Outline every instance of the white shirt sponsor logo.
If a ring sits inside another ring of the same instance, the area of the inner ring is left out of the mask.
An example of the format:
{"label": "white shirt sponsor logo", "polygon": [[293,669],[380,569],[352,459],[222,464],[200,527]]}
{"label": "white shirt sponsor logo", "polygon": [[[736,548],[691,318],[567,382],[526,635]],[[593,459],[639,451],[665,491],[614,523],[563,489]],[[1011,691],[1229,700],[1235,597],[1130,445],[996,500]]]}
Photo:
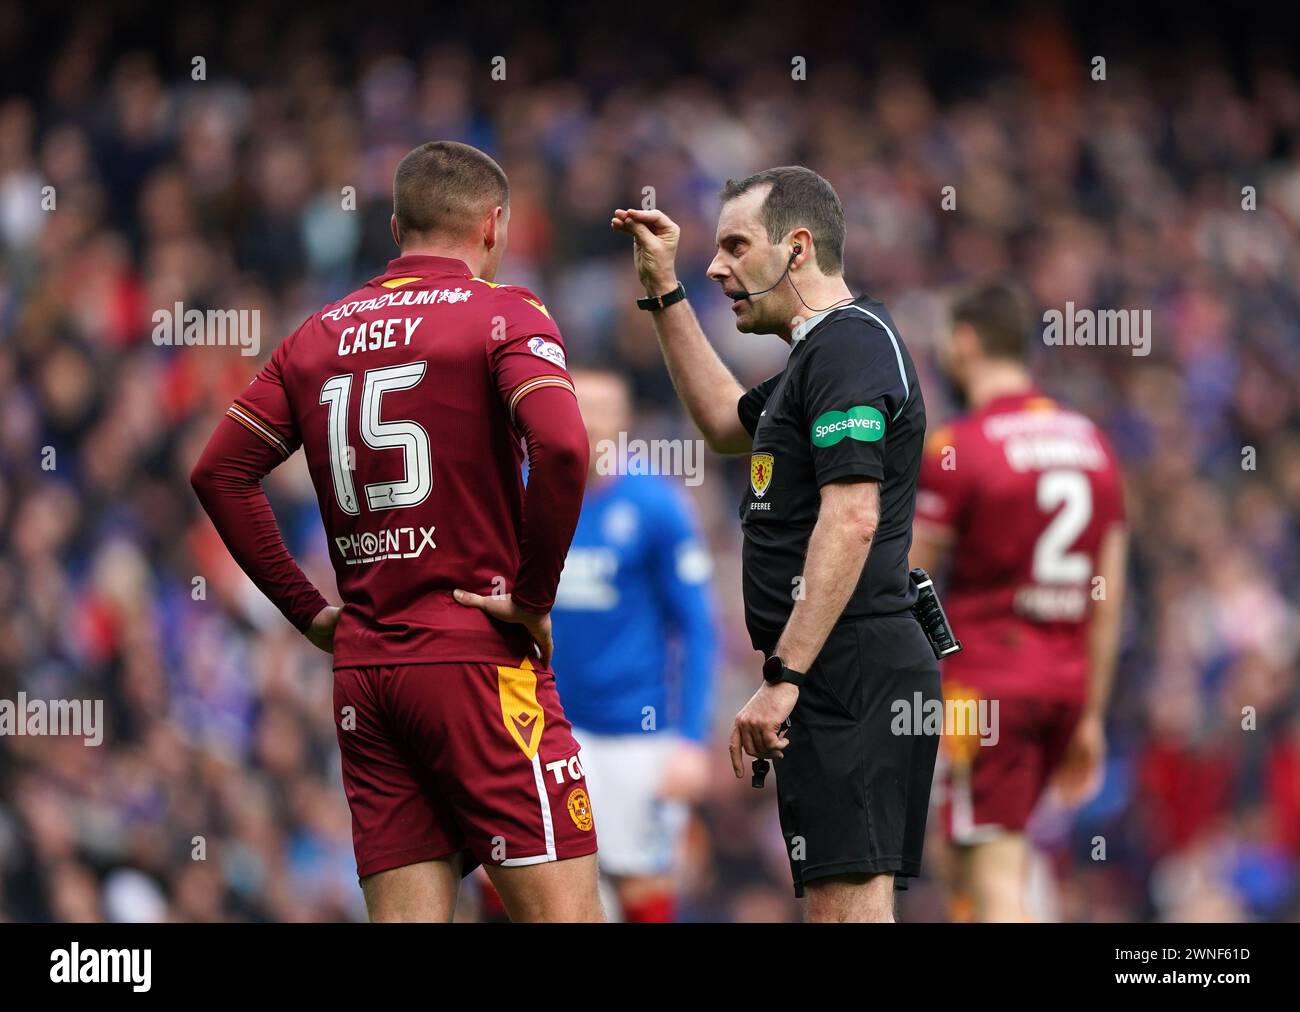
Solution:
{"label": "white shirt sponsor logo", "polygon": [[616,583],[619,561],[617,552],[611,547],[600,546],[596,547],[574,547],[570,549],[557,591],[555,604],[557,608],[588,611],[608,611],[618,606],[620,597]]}
{"label": "white shirt sponsor logo", "polygon": [[321,318],[335,321],[349,317],[359,312],[367,312],[389,307],[444,304],[453,304],[468,301],[473,292],[459,287],[453,289],[398,290],[370,298],[348,302],[321,313]]}

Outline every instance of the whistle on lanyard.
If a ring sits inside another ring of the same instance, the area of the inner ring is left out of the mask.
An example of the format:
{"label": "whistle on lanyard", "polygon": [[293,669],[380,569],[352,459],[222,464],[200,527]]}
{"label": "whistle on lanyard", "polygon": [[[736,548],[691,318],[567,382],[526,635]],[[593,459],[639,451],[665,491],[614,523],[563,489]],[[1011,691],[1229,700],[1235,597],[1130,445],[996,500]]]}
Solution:
{"label": "whistle on lanyard", "polygon": [[[770,761],[763,758],[753,759],[751,766],[751,786],[756,789],[762,789],[765,785],[765,781],[771,766]],[[787,718],[778,730],[778,734],[785,735],[789,732],[791,725],[791,719]]]}

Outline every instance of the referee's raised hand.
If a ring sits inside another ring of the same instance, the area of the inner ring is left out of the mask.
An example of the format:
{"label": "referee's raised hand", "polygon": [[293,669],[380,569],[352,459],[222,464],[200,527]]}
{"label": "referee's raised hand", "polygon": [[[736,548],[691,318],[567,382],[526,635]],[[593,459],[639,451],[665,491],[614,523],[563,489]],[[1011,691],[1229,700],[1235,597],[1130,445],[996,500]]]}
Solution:
{"label": "referee's raised hand", "polygon": [[638,277],[650,295],[662,294],[676,287],[675,258],[680,235],[680,227],[662,212],[657,210],[616,209],[611,220],[611,228],[632,235],[634,242],[634,258]]}
{"label": "referee's raised hand", "polygon": [[799,697],[799,688],[791,683],[765,684],[751,698],[736,716],[728,747],[733,771],[738,779],[744,776],[744,753],[757,758],[783,758],[790,741],[780,731],[781,726],[790,715]]}

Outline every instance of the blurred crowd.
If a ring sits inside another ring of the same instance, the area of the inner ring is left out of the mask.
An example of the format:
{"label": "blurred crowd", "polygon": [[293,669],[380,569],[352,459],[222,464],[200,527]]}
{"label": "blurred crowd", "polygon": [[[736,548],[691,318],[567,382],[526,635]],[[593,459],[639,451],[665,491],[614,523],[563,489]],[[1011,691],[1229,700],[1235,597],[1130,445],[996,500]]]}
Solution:
{"label": "blurred crowd", "polygon": [[[52,26],[19,6],[0,15],[0,695],[105,700],[104,745],[57,737],[0,737],[0,920],[327,920],[363,917],[331,713],[330,665],[240,575],[192,496],[187,474],[220,414],[280,339],[309,314],[378,273],[395,253],[388,233],[392,171],[401,155],[428,138],[460,139],[490,150],[511,176],[512,223],[503,279],[538,291],[560,323],[572,364],[611,364],[632,379],[639,409],[634,437],[694,436],[675,399],[636,289],[628,241],[609,232],[610,209],[653,201],[683,226],[682,276],[708,332],[744,383],[780,369],[782,342],[736,334],[726,302],[706,280],[721,182],[775,164],[804,163],[829,178],[847,206],[849,286],[886,300],[919,364],[932,426],[953,410],[933,365],[946,289],[966,279],[1014,275],[1042,306],[1151,309],[1153,349],[1039,347],[1033,363],[1044,387],[1097,419],[1122,455],[1133,531],[1130,592],[1103,792],[1080,811],[1045,803],[1033,825],[1041,916],[1064,920],[1300,919],[1300,145],[1299,64],[1198,39],[1173,50],[1166,38],[1115,50],[1097,81],[1090,47],[1067,15],[1027,15],[990,26],[938,19],[904,39],[856,28],[861,48],[805,49],[806,80],[779,25],[762,16],[682,23],[680,47],[646,45],[623,31],[493,13],[389,18],[297,13],[265,4],[123,22],[136,5],[86,5]],[[724,749],[730,720],[759,677],[741,622],[736,502],[745,476],[738,463],[711,456],[693,498],[713,549],[724,646],[716,704],[716,782],[693,816],[681,861],[682,917],[701,920],[777,920],[797,917],[770,787],[762,793],[731,777]],[[154,344],[152,312],[179,302],[197,309],[260,309],[262,352]],[[312,489],[299,455],[266,481],[291,550],[330,597],[335,589]],[[901,900],[904,920],[946,919],[942,853],[932,835],[925,876]]]}

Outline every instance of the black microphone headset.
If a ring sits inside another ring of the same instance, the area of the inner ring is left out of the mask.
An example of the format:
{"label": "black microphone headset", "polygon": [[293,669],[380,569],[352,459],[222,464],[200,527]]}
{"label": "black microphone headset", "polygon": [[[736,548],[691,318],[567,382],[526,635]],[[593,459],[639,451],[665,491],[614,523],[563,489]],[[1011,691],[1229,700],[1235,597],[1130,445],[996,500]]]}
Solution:
{"label": "black microphone headset", "polygon": [[[801,246],[795,243],[785,269],[780,277],[773,284],[762,290],[753,293],[743,290],[733,293],[725,293],[734,301],[749,299],[768,293],[777,287],[788,277],[796,258],[803,252]],[[853,297],[841,301],[824,310],[816,310],[808,306],[791,279],[791,286],[797,296],[804,307],[814,313],[826,312],[845,303],[853,301]]]}
{"label": "black microphone headset", "polygon": [[739,301],[761,295],[771,291],[777,287],[785,280],[793,266],[794,261],[802,252],[802,247],[795,243],[784,271],[777,281],[767,288],[760,291],[751,293],[742,289],[735,293],[726,293],[734,301]]}

